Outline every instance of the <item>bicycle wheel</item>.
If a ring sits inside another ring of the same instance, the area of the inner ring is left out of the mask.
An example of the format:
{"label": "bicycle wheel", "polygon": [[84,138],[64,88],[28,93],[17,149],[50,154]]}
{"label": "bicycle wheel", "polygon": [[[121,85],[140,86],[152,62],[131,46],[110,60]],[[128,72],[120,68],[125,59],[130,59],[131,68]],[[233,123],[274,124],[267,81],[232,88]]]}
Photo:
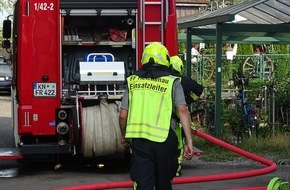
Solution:
{"label": "bicycle wheel", "polygon": [[251,136],[250,137],[254,138],[258,138],[259,132],[259,125],[257,119],[253,118],[252,119],[252,120],[249,125],[250,125]]}
{"label": "bicycle wheel", "polygon": [[255,74],[256,66],[256,62],[258,58],[259,57],[254,56],[256,57],[251,57],[245,58],[247,59],[243,62],[242,67],[242,72],[243,76],[247,78],[255,76],[256,72]]}
{"label": "bicycle wheel", "polygon": [[255,99],[258,109],[258,115],[260,120],[263,124],[263,125],[267,123],[269,118],[269,114],[268,112],[269,108],[269,104],[268,91],[267,86],[263,86],[261,90],[259,92],[256,98]]}
{"label": "bicycle wheel", "polygon": [[276,129],[281,130],[279,131],[283,133],[287,132],[288,124],[288,109],[287,105],[283,104],[279,104],[281,105],[278,105],[275,112],[276,114],[275,118],[275,122],[278,128]]}
{"label": "bicycle wheel", "polygon": [[197,81],[202,81],[202,77],[200,66],[201,63],[197,62],[192,62],[191,74],[191,78],[196,80]]}
{"label": "bicycle wheel", "polygon": [[200,58],[199,56],[197,60],[198,61],[192,62],[192,78],[197,80],[198,81],[208,81],[213,80],[214,82],[214,74],[215,68],[214,70],[214,65],[213,61],[210,58],[202,56]]}
{"label": "bicycle wheel", "polygon": [[204,63],[203,72],[203,76],[204,80],[208,81],[213,80],[213,81],[215,80],[214,77],[214,72],[215,70],[213,61],[209,58],[207,57],[203,57],[203,65]]}
{"label": "bicycle wheel", "polygon": [[[274,69],[274,64],[272,60],[268,56],[264,56],[263,64],[261,64],[260,63],[260,56],[256,56],[254,57],[250,57],[246,58],[246,59],[242,65],[242,72],[245,77],[257,77],[265,79],[269,79]],[[263,65],[263,67],[264,68],[258,68],[262,66],[259,65]]]}
{"label": "bicycle wheel", "polygon": [[257,110],[254,104],[248,104],[247,107],[247,114],[248,114],[246,119],[247,121],[247,129],[249,133],[249,136],[255,138],[255,137],[257,138],[258,137],[259,127],[258,119],[257,114]]}

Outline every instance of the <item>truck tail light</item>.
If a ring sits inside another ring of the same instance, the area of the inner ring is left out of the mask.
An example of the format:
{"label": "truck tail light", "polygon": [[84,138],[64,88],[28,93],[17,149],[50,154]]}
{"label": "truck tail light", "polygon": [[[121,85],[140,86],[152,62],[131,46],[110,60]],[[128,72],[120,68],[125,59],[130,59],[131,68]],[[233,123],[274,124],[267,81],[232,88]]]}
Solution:
{"label": "truck tail light", "polygon": [[69,128],[68,124],[64,122],[61,122],[57,124],[57,133],[61,135],[64,135],[68,133],[69,132]]}
{"label": "truck tail light", "polygon": [[67,113],[65,110],[59,110],[58,114],[58,118],[61,120],[63,120],[67,119],[68,114]]}
{"label": "truck tail light", "polygon": [[56,130],[57,134],[61,135],[63,136],[68,134],[70,130],[70,121],[69,116],[70,114],[68,109],[57,109],[56,112]]}

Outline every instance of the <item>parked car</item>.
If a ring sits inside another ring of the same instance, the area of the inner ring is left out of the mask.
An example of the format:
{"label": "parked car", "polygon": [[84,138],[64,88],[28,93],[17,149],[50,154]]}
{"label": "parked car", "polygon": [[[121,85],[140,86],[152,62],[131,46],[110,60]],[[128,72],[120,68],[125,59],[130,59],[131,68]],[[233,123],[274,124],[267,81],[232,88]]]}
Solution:
{"label": "parked car", "polygon": [[0,91],[6,91],[10,92],[11,91],[12,77],[12,72],[10,66],[7,64],[0,64]]}
{"label": "parked car", "polygon": [[12,67],[13,69],[11,62],[4,57],[5,56],[0,56],[0,64],[8,64],[12,70]]}
{"label": "parked car", "polygon": [[6,59],[2,56],[0,56],[0,64],[6,64]]}

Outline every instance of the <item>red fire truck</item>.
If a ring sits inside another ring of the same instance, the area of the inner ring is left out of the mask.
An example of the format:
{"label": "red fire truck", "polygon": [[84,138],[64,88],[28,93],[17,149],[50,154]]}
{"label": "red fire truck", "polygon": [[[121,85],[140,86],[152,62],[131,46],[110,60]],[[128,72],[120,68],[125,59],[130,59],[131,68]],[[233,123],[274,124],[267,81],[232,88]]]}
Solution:
{"label": "red fire truck", "polygon": [[15,144],[20,153],[21,158],[40,157],[48,156],[52,158],[58,155],[79,155],[85,158],[99,158],[107,156],[115,156],[124,154],[123,148],[120,144],[120,132],[118,124],[118,111],[124,87],[125,78],[139,68],[143,49],[150,42],[157,41],[165,44],[171,55],[176,55],[178,50],[176,12],[175,0],[38,0],[17,0],[14,7],[13,20],[3,20],[3,47],[12,49],[13,78],[12,95],[12,114]]}

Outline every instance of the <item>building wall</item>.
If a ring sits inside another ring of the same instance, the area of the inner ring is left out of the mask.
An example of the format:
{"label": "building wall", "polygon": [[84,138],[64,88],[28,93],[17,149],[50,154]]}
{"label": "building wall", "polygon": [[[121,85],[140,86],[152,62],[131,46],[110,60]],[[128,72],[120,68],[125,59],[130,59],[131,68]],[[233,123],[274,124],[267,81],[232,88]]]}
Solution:
{"label": "building wall", "polygon": [[176,4],[177,18],[183,17],[195,14],[200,12],[206,9],[209,4],[210,4],[210,0],[176,0]]}

